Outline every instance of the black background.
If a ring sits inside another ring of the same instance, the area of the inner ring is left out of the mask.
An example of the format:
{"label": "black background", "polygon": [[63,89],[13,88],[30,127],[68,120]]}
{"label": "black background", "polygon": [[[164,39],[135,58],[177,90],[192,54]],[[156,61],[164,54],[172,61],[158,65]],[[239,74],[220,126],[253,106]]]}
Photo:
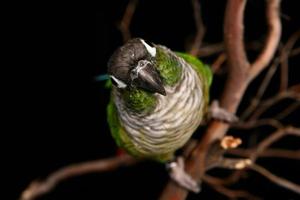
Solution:
{"label": "black background", "polygon": [[[13,97],[13,105],[8,117],[14,122],[9,125],[8,134],[12,136],[13,145],[6,149],[10,159],[7,166],[13,171],[10,175],[9,188],[14,188],[11,199],[15,199],[31,180],[44,177],[51,172],[68,164],[107,157],[115,155],[116,147],[110,135],[106,121],[106,107],[110,92],[103,88],[104,84],[95,82],[93,78],[97,75],[106,72],[106,64],[113,51],[122,44],[122,38],[117,26],[125,9],[127,2],[114,0],[101,3],[96,9],[96,14],[89,15],[80,11],[72,11],[71,7],[58,11],[34,14],[28,13],[18,18],[20,26],[17,36],[21,41],[18,49],[20,57],[16,58],[20,64],[17,69],[13,68],[15,79],[11,80],[14,89],[9,91]],[[136,199],[156,199],[168,179],[164,166],[153,162],[146,162],[135,166],[104,174],[93,174],[69,179],[61,184],[52,192],[40,199],[58,200],[63,199],[82,199],[86,200],[101,199],[117,199],[121,198]],[[167,1],[140,1],[133,19],[131,28],[133,37],[141,37],[153,42],[165,45],[172,49],[179,51],[184,51],[189,40],[195,32],[192,10],[190,1]],[[223,34],[223,21],[225,1],[211,0],[203,0],[201,6],[207,31],[204,41],[208,43],[222,42]],[[244,188],[266,199],[295,199],[300,198],[296,194],[273,184],[254,172],[250,172],[251,177],[234,186],[238,188]],[[249,0],[246,9],[246,32],[245,41],[251,41],[256,40],[263,41],[265,31],[264,2],[257,0]],[[297,9],[296,1],[286,1],[282,3],[283,43],[294,32],[299,29],[300,19]],[[271,159],[260,163],[277,174],[299,183],[299,162],[286,160]],[[189,195],[190,199],[226,199],[204,184],[203,191],[199,196]],[[292,83],[299,83],[299,57],[291,60],[290,78]],[[292,138],[288,138],[282,141],[282,146],[294,148],[299,147],[299,140]],[[215,98],[222,89],[222,78],[216,78],[213,88],[212,94]],[[295,112],[286,123],[299,124],[299,113]],[[276,83],[268,89],[274,92],[277,88]],[[253,96],[255,89],[249,91],[249,97]],[[211,63],[211,59],[205,59],[206,63]],[[254,86],[260,83],[255,81]]]}

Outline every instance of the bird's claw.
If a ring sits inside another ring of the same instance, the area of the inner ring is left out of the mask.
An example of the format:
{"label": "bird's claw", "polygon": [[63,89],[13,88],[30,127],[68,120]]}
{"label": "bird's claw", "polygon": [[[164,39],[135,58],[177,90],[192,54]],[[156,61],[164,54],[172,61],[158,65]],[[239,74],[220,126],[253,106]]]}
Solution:
{"label": "bird's claw", "polygon": [[198,183],[188,174],[185,172],[184,167],[184,161],[182,157],[178,157],[176,161],[170,162],[167,166],[169,170],[170,168],[170,173],[169,173],[172,180],[174,181],[182,187],[188,190],[193,192],[198,193],[200,192],[200,187]]}
{"label": "bird's claw", "polygon": [[224,109],[220,107],[218,101],[216,100],[214,100],[211,105],[209,111],[210,117],[219,120],[224,121],[228,123],[233,123],[238,121],[238,117],[232,113],[231,113]]}

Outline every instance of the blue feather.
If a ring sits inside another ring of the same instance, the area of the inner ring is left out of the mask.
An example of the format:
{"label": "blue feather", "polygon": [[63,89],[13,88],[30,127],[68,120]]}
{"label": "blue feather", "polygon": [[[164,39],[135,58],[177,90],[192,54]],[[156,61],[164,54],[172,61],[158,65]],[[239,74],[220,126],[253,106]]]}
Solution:
{"label": "blue feather", "polygon": [[110,76],[107,74],[102,74],[97,76],[93,79],[98,82],[101,81],[105,81],[110,79]]}

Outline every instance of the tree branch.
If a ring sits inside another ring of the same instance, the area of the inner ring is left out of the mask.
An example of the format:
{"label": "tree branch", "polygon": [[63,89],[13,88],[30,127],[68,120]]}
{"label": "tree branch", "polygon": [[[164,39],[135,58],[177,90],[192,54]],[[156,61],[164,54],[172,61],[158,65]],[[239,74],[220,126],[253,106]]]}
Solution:
{"label": "tree branch", "polygon": [[[244,49],[243,38],[243,21],[245,1],[237,0],[228,1],[225,16],[225,38],[229,63],[229,75],[221,101],[221,106],[229,111],[233,113],[235,112],[243,95],[247,85],[246,80],[246,73],[250,66],[247,60]],[[186,170],[195,180],[199,180],[203,177],[205,170],[205,159],[210,145],[215,141],[222,138],[225,134],[229,127],[229,125],[218,121],[213,121],[209,126],[204,136],[196,148],[191,154],[190,158],[186,162]],[[177,199],[175,200],[185,199],[188,193],[185,189],[179,187],[171,181],[167,185],[160,198],[162,200]]]}
{"label": "tree branch", "polygon": [[280,88],[285,88],[285,90],[281,89],[280,92],[284,92],[287,88],[286,89],[287,84],[287,76],[288,58],[292,57],[298,54],[297,49],[291,49],[296,41],[300,35],[300,30],[298,34],[294,33],[288,40],[288,41],[283,47],[280,52],[280,53],[279,57],[275,58],[272,64],[269,68],[261,84],[255,97],[252,99],[250,104],[244,112],[242,113],[240,118],[244,120],[245,119],[250,116],[250,115],[257,107],[261,102],[262,97],[268,86],[277,69],[278,66],[281,62],[281,69]]}
{"label": "tree branch", "polygon": [[218,192],[232,199],[242,198],[245,199],[257,200],[260,199],[260,198],[253,195],[246,191],[240,190],[235,190],[229,189],[225,187],[221,184],[220,183],[219,179],[216,178],[208,175],[205,175],[203,178],[204,181],[210,185],[214,189]]}
{"label": "tree branch", "polygon": [[269,28],[267,29],[269,30],[266,42],[266,44],[262,52],[253,64],[249,73],[249,81],[250,81],[258,75],[269,63],[273,57],[277,48],[280,39],[281,33],[280,10],[279,12],[280,6],[280,1],[282,0],[266,0],[267,4],[267,20]]}
{"label": "tree branch", "polygon": [[288,39],[288,40],[285,46],[283,47],[282,52],[280,57],[281,67],[281,71],[280,86],[280,90],[281,92],[287,89],[288,87],[288,58],[294,45],[299,38],[300,36],[300,30],[296,32]]}
{"label": "tree branch", "polygon": [[206,31],[205,26],[204,26],[201,14],[201,8],[200,4],[198,0],[192,0],[192,1],[194,16],[195,23],[196,29],[197,30],[191,50],[189,52],[190,54],[195,56],[198,55],[199,49],[201,45],[202,41]]}
{"label": "tree branch", "polygon": [[135,164],[137,160],[130,156],[125,154],[125,155],[104,159],[93,161],[70,165],[62,168],[49,175],[46,179],[41,181],[39,180],[34,181],[23,191],[21,195],[20,200],[32,200],[40,196],[49,192],[58,184],[62,181],[72,177],[86,174],[90,173],[110,171],[120,167]]}
{"label": "tree branch", "polygon": [[241,129],[251,129],[256,128],[262,126],[270,126],[278,129],[283,128],[283,124],[279,121],[275,119],[269,118],[265,118],[267,119],[262,119],[247,121],[242,121],[232,125],[232,128]]}
{"label": "tree branch", "polygon": [[[243,41],[243,25],[244,11],[246,0],[232,0],[227,2],[227,5],[225,15],[224,34],[224,38],[228,60],[228,66],[229,72],[228,76],[220,103],[221,107],[232,113],[235,113],[246,89],[249,83],[260,71],[256,69],[256,73],[252,73],[251,78],[249,78],[250,65],[247,59]],[[185,163],[186,171],[196,180],[201,180],[205,172],[205,162],[208,150],[211,144],[220,139],[225,135],[229,127],[229,125],[219,121],[212,121],[209,125],[203,137],[195,149]],[[178,186],[171,181],[166,186],[160,198],[162,200],[180,200],[185,199],[188,193],[186,190]],[[271,52],[270,48],[273,47],[273,51],[275,52],[279,40],[267,40],[274,44],[266,44],[266,50],[260,61],[255,66],[259,66],[260,69],[264,68],[263,64],[267,65],[269,63],[268,59],[270,59]],[[280,15],[278,12],[279,0],[274,0],[272,1],[268,1],[268,13],[273,17],[268,19],[273,19]],[[272,36],[274,32],[278,34],[276,37],[280,37],[280,30],[270,30]],[[273,29],[276,28],[280,29],[280,25],[269,27]]]}
{"label": "tree branch", "polygon": [[261,84],[260,85],[256,95],[251,101],[249,106],[245,109],[240,118],[243,120],[250,116],[250,115],[257,107],[261,101],[261,99],[269,84],[276,71],[279,64],[279,59],[277,58],[276,60],[275,58],[272,64],[269,68]]}
{"label": "tree branch", "polygon": [[259,144],[255,149],[255,151],[251,154],[250,159],[252,160],[253,164],[257,158],[265,149],[278,140],[282,137],[289,134],[292,135],[300,136],[300,129],[299,129],[292,127],[287,127],[285,128],[279,129],[270,135],[261,142]]}
{"label": "tree branch", "polygon": [[300,194],[300,185],[298,185],[283,178],[277,176],[272,173],[264,168],[258,165],[254,164],[249,167],[249,168],[259,173],[271,181],[278,185],[295,192],[299,194]]}
{"label": "tree branch", "polygon": [[300,54],[300,47],[293,49],[290,55],[292,56],[296,56]]}
{"label": "tree branch", "polygon": [[[292,150],[276,149],[272,149],[268,148],[261,152],[258,156],[261,157],[283,158],[290,159],[294,159],[299,160],[300,158],[300,150]],[[250,157],[254,150],[255,149],[243,149],[240,148],[236,149],[230,149],[227,153],[243,157]]]}
{"label": "tree branch", "polygon": [[[224,43],[217,43],[213,44],[209,44],[201,47],[200,48],[197,55],[199,57],[206,57],[211,56],[211,55],[220,53],[224,52],[225,48],[225,47]],[[261,42],[253,41],[245,45],[245,48],[248,50],[258,50],[262,48]],[[296,51],[292,53],[294,54],[299,54],[299,49],[295,49]]]}
{"label": "tree branch", "polygon": [[267,110],[272,106],[282,100],[286,98],[292,98],[290,99],[300,100],[300,94],[297,90],[295,91],[293,89],[299,85],[294,85],[296,86],[291,86],[289,89],[279,93],[265,100],[260,102],[259,105],[255,111],[256,112],[253,112],[249,120],[250,121],[257,119]]}
{"label": "tree branch", "polygon": [[281,112],[278,115],[274,116],[274,119],[281,120],[279,119],[283,119],[291,113],[296,110],[300,107],[300,101],[296,101],[291,104]]}
{"label": "tree branch", "polygon": [[213,63],[211,66],[211,68],[213,72],[213,74],[219,73],[218,72],[222,65],[226,60],[226,55],[225,53],[221,53],[218,57]]}
{"label": "tree branch", "polygon": [[131,23],[133,15],[134,15],[136,9],[137,3],[138,5],[138,0],[130,0],[129,3],[128,3],[122,19],[118,27],[120,29],[123,39],[124,44],[127,41],[131,38],[131,35],[129,27]]}
{"label": "tree branch", "polygon": [[211,56],[211,55],[220,53],[224,51],[224,44],[222,43],[217,43],[215,44],[210,44],[206,46],[201,47],[198,52],[198,57],[204,57]]}

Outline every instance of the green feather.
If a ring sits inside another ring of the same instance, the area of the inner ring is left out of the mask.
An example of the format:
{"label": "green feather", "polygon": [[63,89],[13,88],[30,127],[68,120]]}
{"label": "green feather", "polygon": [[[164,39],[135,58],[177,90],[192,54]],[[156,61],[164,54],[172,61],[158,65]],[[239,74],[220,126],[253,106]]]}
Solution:
{"label": "green feather", "polygon": [[122,127],[118,117],[118,112],[116,107],[114,103],[113,102],[112,97],[107,108],[107,114],[108,122],[110,129],[111,134],[115,141],[118,146],[124,149],[129,153],[134,156],[139,157],[141,157],[140,153],[135,149],[131,139],[129,137],[125,131]]}
{"label": "green feather", "polygon": [[109,79],[105,82],[105,86],[103,86],[107,89],[111,89],[112,87],[112,83],[111,79]]}
{"label": "green feather", "polygon": [[150,112],[155,108],[156,102],[156,97],[151,93],[147,91],[135,88],[129,88],[129,89],[122,91],[122,95],[126,104],[127,107],[138,113],[142,113],[140,112],[146,113]]}
{"label": "green feather", "polygon": [[181,77],[182,69],[180,64],[176,58],[175,57],[164,52],[165,50],[159,47],[157,47],[156,66],[158,71],[159,71],[165,85],[173,86],[174,85],[178,82]]}

